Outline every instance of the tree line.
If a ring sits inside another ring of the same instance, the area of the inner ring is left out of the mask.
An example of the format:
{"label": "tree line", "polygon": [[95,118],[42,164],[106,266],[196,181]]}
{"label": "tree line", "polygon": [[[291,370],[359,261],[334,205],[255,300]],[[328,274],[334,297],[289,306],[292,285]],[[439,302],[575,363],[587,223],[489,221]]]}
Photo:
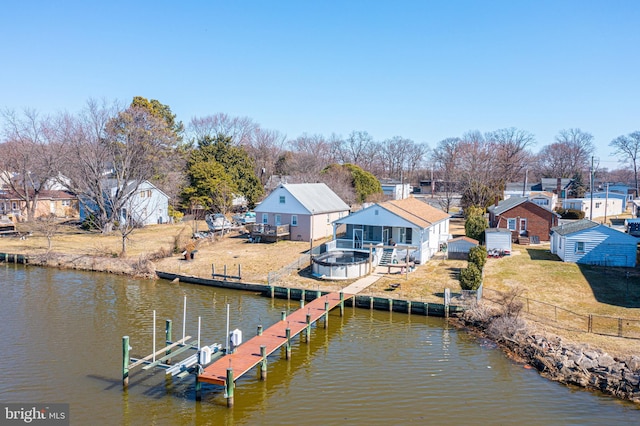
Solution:
{"label": "tree line", "polygon": [[[290,182],[325,182],[349,204],[379,200],[381,193],[378,178],[388,178],[416,185],[422,180],[439,181],[444,210],[449,210],[451,198],[446,195],[461,192],[463,206],[487,207],[501,193],[507,183],[527,179],[532,182],[544,177],[572,178],[583,191],[588,186],[592,158],[595,152],[593,135],[580,129],[561,129],[553,141],[534,153],[535,135],[525,130],[509,128],[483,133],[474,131],[439,141],[433,147],[399,136],[379,141],[365,131],[354,131],[345,137],[334,134],[328,136],[304,134],[291,139],[277,130],[265,129],[249,117],[233,117],[223,113],[193,118],[185,126],[165,103],[136,96],[130,104],[89,99],[81,112],[44,115],[28,109],[18,113],[9,109],[2,112],[2,139],[0,143],[0,172],[6,185],[26,203],[28,220],[33,219],[38,198],[51,182],[61,180],[92,213],[97,226],[105,233],[111,232],[117,223],[115,212],[124,207],[132,195],[131,186],[148,179],[169,196],[175,209],[198,209],[227,212],[235,196],[243,196],[250,208],[261,199],[269,179],[275,176],[287,176]],[[598,177],[606,180],[632,182],[638,187],[637,158],[640,148],[640,132],[636,131],[612,140],[609,145],[621,161],[621,168],[611,171],[595,165]]]}

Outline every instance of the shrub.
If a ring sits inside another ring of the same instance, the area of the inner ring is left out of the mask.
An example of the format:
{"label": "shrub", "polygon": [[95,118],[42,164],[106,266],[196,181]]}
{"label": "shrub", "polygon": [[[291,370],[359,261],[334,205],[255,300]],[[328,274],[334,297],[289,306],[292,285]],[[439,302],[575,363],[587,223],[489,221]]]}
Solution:
{"label": "shrub", "polygon": [[469,263],[467,267],[461,270],[460,275],[460,285],[463,290],[477,290],[480,286],[482,282],[482,273],[480,269],[473,263]]}
{"label": "shrub", "polygon": [[487,260],[487,251],[485,246],[477,246],[470,249],[468,256],[468,261],[476,265],[481,272]]}
{"label": "shrub", "polygon": [[484,215],[473,215],[469,216],[465,222],[465,235],[470,238],[483,242],[484,238],[484,232],[488,225]]}
{"label": "shrub", "polygon": [[562,219],[584,219],[585,215],[585,212],[580,210],[559,208],[555,211],[561,216]]}

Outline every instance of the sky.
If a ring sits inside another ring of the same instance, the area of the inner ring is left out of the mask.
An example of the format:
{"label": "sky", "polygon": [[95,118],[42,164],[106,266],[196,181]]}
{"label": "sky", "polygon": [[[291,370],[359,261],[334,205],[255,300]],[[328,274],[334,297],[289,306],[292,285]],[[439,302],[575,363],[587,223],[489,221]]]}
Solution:
{"label": "sky", "polygon": [[90,98],[129,102],[136,95],[166,103],[185,125],[193,118],[221,113],[253,119],[264,128],[280,131],[290,139],[306,134],[347,135],[353,131],[366,131],[377,141],[399,136],[434,147],[443,138],[461,136],[472,129],[484,132],[513,127],[535,134],[534,152],[551,143],[561,129],[579,128],[593,135],[600,166],[613,169],[619,165],[608,144],[618,136],[640,130],[640,1],[541,0],[493,1],[378,1],[332,0],[263,1],[53,1],[11,0],[3,2],[0,25],[0,108],[19,111],[26,107],[43,113],[80,112]]}

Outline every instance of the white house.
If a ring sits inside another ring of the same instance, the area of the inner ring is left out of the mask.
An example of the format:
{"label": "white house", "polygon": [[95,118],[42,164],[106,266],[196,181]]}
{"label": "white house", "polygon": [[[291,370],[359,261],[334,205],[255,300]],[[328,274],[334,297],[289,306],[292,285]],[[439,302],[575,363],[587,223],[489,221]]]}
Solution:
{"label": "white house", "polygon": [[[128,197],[125,204],[118,213],[118,217],[120,221],[130,220],[138,225],[143,226],[154,224],[169,223],[169,218],[168,211],[169,197],[149,181],[145,180],[137,185],[135,182],[130,182],[124,190]],[[80,203],[80,219],[83,220],[91,213],[91,202]],[[113,197],[118,189],[114,180],[108,180],[105,185],[107,189]]]}
{"label": "white house", "polygon": [[324,183],[307,183],[303,184],[281,184],[268,195],[254,210],[256,214],[256,224],[270,227],[281,227],[282,232],[280,235],[295,241],[307,241],[319,239],[332,235],[333,231],[332,222],[348,215],[350,210],[348,205]]}
{"label": "white house", "polygon": [[[383,246],[392,246],[394,251],[410,250],[412,256],[417,263],[424,263],[432,257],[450,237],[449,230],[449,221],[450,217],[447,213],[413,197],[400,200],[392,200],[372,205],[334,222],[334,240],[336,249],[368,250],[370,244],[376,245],[377,258],[381,259]],[[337,231],[346,225],[346,231],[339,235]]]}
{"label": "white house", "polygon": [[407,198],[411,195],[412,188],[410,184],[405,184],[397,182],[381,182],[382,189],[385,196],[393,200],[398,200]]}
{"label": "white house", "polygon": [[563,261],[583,264],[609,266],[635,267],[638,239],[627,234],[589,220],[584,219],[553,228],[551,235],[551,252],[559,256]]}
{"label": "white house", "polygon": [[[624,212],[623,201],[618,198],[597,198],[593,197],[593,203],[591,198],[576,198],[564,199],[561,206],[565,209],[579,210],[585,212],[585,218],[594,218],[621,214]],[[593,204],[593,211],[591,209]]]}

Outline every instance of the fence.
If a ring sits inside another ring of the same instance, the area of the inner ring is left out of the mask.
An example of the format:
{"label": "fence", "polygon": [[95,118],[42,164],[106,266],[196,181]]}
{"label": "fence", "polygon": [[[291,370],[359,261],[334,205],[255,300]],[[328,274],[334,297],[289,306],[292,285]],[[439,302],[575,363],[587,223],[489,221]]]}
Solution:
{"label": "fence", "polygon": [[[523,303],[522,312],[524,312],[534,320],[568,330],[627,338],[640,339],[640,319],[633,319],[616,317],[594,314],[582,314],[545,302],[540,301],[526,297],[517,296],[517,299]],[[498,291],[485,289],[484,292],[484,299],[500,305],[502,298],[505,294]]]}
{"label": "fence", "polygon": [[[273,285],[277,282],[281,280],[286,276],[290,274],[301,270],[310,266],[311,262],[310,256],[308,253],[301,256],[295,261],[285,266],[277,271],[272,271],[268,273],[268,284]],[[317,255],[321,254],[323,249],[321,245],[317,247],[313,247],[313,255]]]}

